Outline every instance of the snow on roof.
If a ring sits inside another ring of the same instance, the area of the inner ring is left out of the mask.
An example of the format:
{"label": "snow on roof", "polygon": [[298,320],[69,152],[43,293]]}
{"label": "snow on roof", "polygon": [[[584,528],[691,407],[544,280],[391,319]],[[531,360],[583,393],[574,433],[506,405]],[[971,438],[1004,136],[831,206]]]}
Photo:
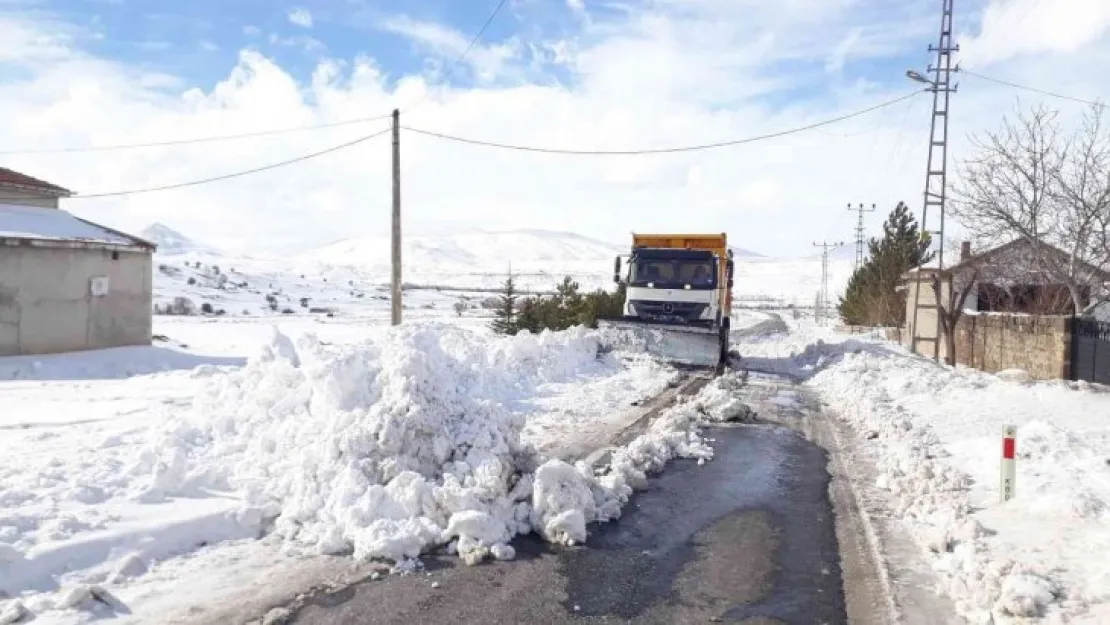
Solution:
{"label": "snow on roof", "polygon": [[0,238],[47,241],[68,241],[108,245],[154,247],[150,243],[138,238],[123,234],[78,218],[61,209],[45,208],[0,204]]}

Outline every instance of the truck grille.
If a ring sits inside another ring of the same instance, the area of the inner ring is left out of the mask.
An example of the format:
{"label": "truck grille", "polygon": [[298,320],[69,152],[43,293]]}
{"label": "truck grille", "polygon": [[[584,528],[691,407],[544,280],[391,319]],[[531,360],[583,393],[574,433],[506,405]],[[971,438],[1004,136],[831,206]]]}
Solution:
{"label": "truck grille", "polygon": [[649,319],[675,321],[693,321],[698,319],[708,306],[704,303],[690,302],[666,302],[646,300],[631,300],[632,312],[637,316]]}

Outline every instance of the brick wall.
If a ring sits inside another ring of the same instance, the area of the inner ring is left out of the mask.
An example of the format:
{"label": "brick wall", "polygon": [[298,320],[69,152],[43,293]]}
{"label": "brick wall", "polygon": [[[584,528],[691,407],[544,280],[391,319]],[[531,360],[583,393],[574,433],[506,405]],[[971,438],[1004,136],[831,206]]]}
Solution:
{"label": "brick wall", "polygon": [[957,325],[956,348],[958,363],[989,372],[996,372],[1008,369],[1021,369],[1029,373],[1035,380],[1070,379],[1070,352],[1071,336],[1068,317],[1053,316],[1003,315],[963,315]]}

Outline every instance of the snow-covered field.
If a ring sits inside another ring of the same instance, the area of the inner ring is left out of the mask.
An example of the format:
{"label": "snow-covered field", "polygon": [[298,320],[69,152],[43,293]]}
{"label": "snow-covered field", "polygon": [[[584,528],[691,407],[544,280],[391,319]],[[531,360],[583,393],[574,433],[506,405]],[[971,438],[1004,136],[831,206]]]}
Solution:
{"label": "snow-covered field", "polygon": [[[792,334],[756,337],[738,346],[754,367],[797,375],[818,392],[823,401],[858,434],[855,444],[866,464],[874,467],[878,475],[854,475],[861,490],[879,495],[884,519],[906,524],[933,567],[941,593],[952,598],[961,614],[974,623],[1017,623],[1037,620],[1048,623],[1110,623],[1110,403],[1110,388],[1070,382],[1027,382],[1018,372],[993,375],[963,368],[950,368],[906,353],[900,346],[854,337],[837,336],[827,329],[791,321]],[[1016,499],[1000,502],[1000,468],[1003,430],[1008,424],[1018,427]]]}

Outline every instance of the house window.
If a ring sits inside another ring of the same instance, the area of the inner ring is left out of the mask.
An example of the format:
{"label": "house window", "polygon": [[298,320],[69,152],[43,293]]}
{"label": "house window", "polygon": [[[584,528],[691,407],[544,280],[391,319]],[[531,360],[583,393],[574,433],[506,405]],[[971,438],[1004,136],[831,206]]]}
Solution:
{"label": "house window", "polygon": [[111,257],[113,261],[119,260],[119,252],[117,251],[112,251]]}

